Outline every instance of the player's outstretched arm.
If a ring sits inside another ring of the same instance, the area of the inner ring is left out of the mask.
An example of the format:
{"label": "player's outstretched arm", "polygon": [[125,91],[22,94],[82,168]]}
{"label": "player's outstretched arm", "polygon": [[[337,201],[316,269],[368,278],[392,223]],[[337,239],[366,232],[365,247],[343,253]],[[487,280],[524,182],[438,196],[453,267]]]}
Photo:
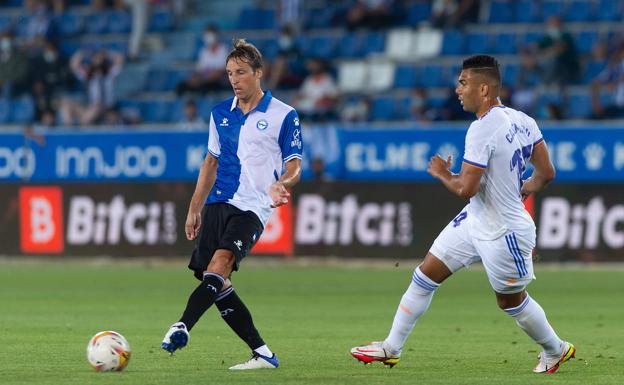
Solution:
{"label": "player's outstretched arm", "polygon": [[462,168],[459,174],[455,174],[450,171],[452,160],[450,155],[446,161],[438,155],[431,158],[427,171],[434,177],[438,179],[454,194],[464,199],[469,199],[478,193],[480,184],[480,180],[485,170],[481,168],[465,163],[462,164]]}
{"label": "player's outstretched arm", "polygon": [[288,198],[291,194],[286,190],[299,182],[301,174],[301,160],[296,158],[288,161],[285,165],[286,170],[279,180],[272,184],[269,189],[269,194],[273,202],[271,207],[275,208],[288,203]]}
{"label": "player's outstretched arm", "polygon": [[201,211],[204,205],[204,203],[215,181],[218,162],[218,158],[214,157],[211,153],[208,153],[201,167],[194,192],[190,203],[185,226],[185,233],[188,240],[193,240],[199,235],[199,231],[201,224]]}
{"label": "player's outstretched arm", "polygon": [[554,167],[551,161],[547,145],[543,140],[534,147],[530,160],[534,167],[533,175],[524,182],[521,191],[524,200],[531,194],[542,190],[555,178],[556,172]]}

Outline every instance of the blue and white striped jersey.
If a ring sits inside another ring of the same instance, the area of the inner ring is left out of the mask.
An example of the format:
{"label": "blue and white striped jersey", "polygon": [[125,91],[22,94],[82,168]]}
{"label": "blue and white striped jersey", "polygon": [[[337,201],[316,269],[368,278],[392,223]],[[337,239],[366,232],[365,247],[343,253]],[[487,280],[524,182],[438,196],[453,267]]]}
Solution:
{"label": "blue and white striped jersey", "polygon": [[513,230],[525,230],[536,225],[525,209],[521,196],[522,177],[535,146],[543,140],[541,132],[534,119],[524,113],[505,106],[495,106],[479,119],[472,123],[466,135],[465,144],[464,162],[471,166],[485,169],[478,193],[471,198],[468,207],[468,216],[471,220],[471,234],[478,239],[493,240]]}
{"label": "blue and white striped jersey", "polygon": [[210,116],[208,151],[219,160],[215,183],[205,203],[226,202],[244,211],[250,210],[256,214],[265,226],[273,210],[270,206],[272,201],[268,193],[269,187],[282,175],[283,163],[295,158],[302,159],[302,138],[300,122],[296,110],[290,106],[273,97],[267,90],[259,105],[245,115],[238,106],[236,97],[227,100],[214,107]]}

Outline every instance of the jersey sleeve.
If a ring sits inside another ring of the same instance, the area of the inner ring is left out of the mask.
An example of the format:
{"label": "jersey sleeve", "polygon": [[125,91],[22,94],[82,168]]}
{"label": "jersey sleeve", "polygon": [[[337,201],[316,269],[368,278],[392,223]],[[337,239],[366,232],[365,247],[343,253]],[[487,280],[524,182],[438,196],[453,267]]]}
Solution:
{"label": "jersey sleeve", "polygon": [[533,138],[533,147],[534,147],[538,144],[544,141],[543,135],[539,127],[535,121],[536,120],[530,119],[532,120]]}
{"label": "jersey sleeve", "polygon": [[219,136],[213,116],[211,112],[209,127],[208,150],[214,157],[218,158],[220,155],[220,147]]}
{"label": "jersey sleeve", "polygon": [[300,122],[297,112],[293,108],[286,116],[282,124],[278,140],[281,149],[283,162],[286,162],[295,158],[302,159],[303,142]]}
{"label": "jersey sleeve", "polygon": [[473,122],[468,130],[465,141],[465,148],[463,162],[478,168],[485,169],[494,150],[494,147],[491,142],[492,140],[492,133],[480,122]]}

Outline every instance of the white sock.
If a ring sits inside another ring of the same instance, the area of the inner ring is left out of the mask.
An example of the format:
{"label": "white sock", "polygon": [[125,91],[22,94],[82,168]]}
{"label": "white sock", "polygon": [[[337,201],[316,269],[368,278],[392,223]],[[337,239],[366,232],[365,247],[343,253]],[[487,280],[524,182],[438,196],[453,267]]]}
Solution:
{"label": "white sock", "polygon": [[254,349],[255,352],[266,357],[270,357],[269,358],[273,356],[273,352],[269,349],[267,345],[265,344],[258,348]]}
{"label": "white sock", "polygon": [[540,305],[527,294],[525,300],[518,306],[513,308],[505,309],[505,311],[516,319],[516,323],[536,342],[542,346],[547,355],[557,355],[561,354],[563,342],[557,335],[547,319],[544,311]]}
{"label": "white sock", "polygon": [[391,330],[383,345],[391,354],[399,354],[403,347],[416,322],[419,318],[428,308],[435,290],[439,285],[428,277],[417,267],[414,272],[412,281],[403,296],[401,300],[394,318]]}

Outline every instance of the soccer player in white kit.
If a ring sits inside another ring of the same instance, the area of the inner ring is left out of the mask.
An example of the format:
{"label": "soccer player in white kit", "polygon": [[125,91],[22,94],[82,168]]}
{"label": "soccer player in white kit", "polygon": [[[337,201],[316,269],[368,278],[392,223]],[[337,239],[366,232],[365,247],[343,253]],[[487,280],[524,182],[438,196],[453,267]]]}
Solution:
{"label": "soccer player in white kit", "polygon": [[[436,289],[444,280],[460,269],[481,260],[496,295],[498,306],[515,319],[517,323],[543,350],[533,371],[537,373],[554,373],[561,364],[574,356],[576,349],[571,343],[561,340],[550,325],[542,308],[527,292],[526,288],[533,279],[532,253],[536,238],[536,230],[533,220],[524,208],[523,200],[531,194],[542,190],[556,175],[541,133],[534,119],[521,112],[502,105],[498,97],[501,81],[498,62],[492,56],[478,55],[464,60],[456,91],[464,110],[475,113],[478,118],[470,126],[466,134],[464,158],[460,174],[450,172],[451,158],[432,157],[427,171],[443,183],[455,195],[471,201],[442,231],[434,242],[421,265],[415,269],[411,283],[400,302],[388,337],[383,341],[353,348],[350,353],[357,359],[366,363],[379,361],[392,367],[399,361],[402,348],[419,317],[427,310]],[[535,167],[531,178],[521,179],[528,160]]]}

